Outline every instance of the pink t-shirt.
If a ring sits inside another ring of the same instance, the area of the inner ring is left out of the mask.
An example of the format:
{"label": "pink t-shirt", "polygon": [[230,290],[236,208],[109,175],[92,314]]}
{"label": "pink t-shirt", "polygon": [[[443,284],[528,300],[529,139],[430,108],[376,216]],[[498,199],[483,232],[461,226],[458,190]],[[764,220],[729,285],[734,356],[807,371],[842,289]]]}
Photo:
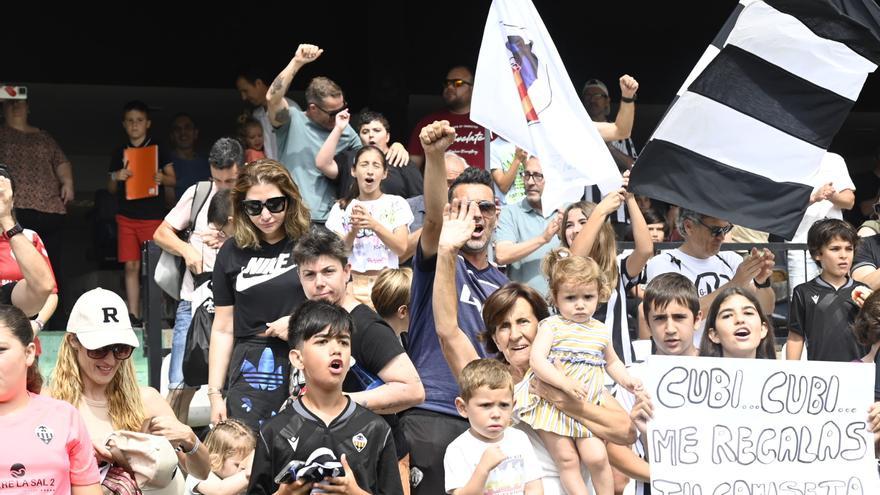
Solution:
{"label": "pink t-shirt", "polygon": [[88,485],[100,482],[98,470],[91,439],[77,410],[66,402],[39,395],[30,394],[30,402],[26,409],[0,417],[0,434],[4,447],[0,449],[0,495],[51,494],[67,495],[71,493],[71,485]]}

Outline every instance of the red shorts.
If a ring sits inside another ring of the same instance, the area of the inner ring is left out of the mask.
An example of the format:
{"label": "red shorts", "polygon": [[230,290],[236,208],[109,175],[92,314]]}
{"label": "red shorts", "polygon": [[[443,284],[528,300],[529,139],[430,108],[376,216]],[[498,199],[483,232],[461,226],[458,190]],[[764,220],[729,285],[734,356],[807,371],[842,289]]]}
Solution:
{"label": "red shorts", "polygon": [[149,220],[133,219],[117,214],[115,217],[118,228],[118,262],[140,261],[141,257],[141,248],[144,242],[152,240],[154,232],[161,224],[163,220]]}

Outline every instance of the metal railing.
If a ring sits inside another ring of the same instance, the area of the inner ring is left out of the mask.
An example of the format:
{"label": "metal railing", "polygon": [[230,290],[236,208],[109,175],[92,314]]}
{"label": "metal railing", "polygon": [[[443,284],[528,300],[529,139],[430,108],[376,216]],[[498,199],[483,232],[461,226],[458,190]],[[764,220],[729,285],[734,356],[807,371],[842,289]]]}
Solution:
{"label": "metal railing", "polygon": [[142,280],[143,317],[144,329],[143,333],[148,365],[148,385],[160,390],[161,378],[161,364],[165,353],[162,344],[162,313],[163,295],[162,290],[155,282],[153,277],[162,250],[152,241],[148,241],[142,247],[142,268],[141,272]]}

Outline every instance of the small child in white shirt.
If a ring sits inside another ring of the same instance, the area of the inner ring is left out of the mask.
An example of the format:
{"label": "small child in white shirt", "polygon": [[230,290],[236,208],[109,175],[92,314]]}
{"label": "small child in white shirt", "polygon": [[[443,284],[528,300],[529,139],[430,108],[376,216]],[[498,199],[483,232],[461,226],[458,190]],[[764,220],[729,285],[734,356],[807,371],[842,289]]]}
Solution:
{"label": "small child in white shirt", "polygon": [[463,369],[459,378],[460,395],[455,402],[459,413],[469,421],[470,428],[448,445],[444,458],[445,488],[447,493],[454,495],[489,494],[493,493],[543,495],[543,489],[540,466],[530,442],[523,432],[509,427],[513,408],[513,379],[505,365],[496,359],[480,359],[470,363]]}

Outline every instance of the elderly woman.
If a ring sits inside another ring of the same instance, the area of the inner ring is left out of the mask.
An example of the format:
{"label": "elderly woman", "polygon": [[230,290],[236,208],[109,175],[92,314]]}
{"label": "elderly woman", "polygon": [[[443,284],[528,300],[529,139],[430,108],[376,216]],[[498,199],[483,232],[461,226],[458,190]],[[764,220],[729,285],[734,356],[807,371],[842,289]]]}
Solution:
{"label": "elderly woman", "polygon": [[[533,288],[517,283],[509,283],[496,291],[485,302],[482,313],[485,326],[483,341],[487,354],[496,354],[499,359],[507,363],[518,387],[527,386],[522,379],[528,369],[531,345],[535,338],[540,320],[548,316],[548,308],[541,296]],[[457,324],[457,294],[455,282],[455,261],[459,250],[470,237],[474,229],[473,212],[467,212],[455,199],[445,214],[439,242],[433,300],[435,325],[443,352],[452,372],[456,377],[467,363],[479,357],[477,349],[481,344],[470,340]],[[537,393],[588,427],[595,435],[608,441],[629,445],[635,440],[635,430],[627,414],[606,390],[600,406],[571,397],[560,390],[538,383]],[[525,424],[520,423],[515,426],[522,429],[529,437],[543,468],[544,495],[564,493],[555,464],[535,431]]]}
{"label": "elderly woman", "polygon": [[[67,328],[67,333],[61,342],[48,393],[53,397],[69,403],[79,410],[93,443],[95,454],[99,461],[109,461],[112,457],[103,443],[112,432],[119,430],[146,431],[166,438],[177,451],[179,466],[201,478],[206,477],[211,469],[208,452],[191,429],[177,420],[171,408],[156,389],[138,386],[134,366],[130,358],[134,350],[139,344],[130,322],[125,302],[115,293],[97,287],[82,295],[73,307]],[[183,487],[183,476],[178,472],[167,489],[170,494]]]}

